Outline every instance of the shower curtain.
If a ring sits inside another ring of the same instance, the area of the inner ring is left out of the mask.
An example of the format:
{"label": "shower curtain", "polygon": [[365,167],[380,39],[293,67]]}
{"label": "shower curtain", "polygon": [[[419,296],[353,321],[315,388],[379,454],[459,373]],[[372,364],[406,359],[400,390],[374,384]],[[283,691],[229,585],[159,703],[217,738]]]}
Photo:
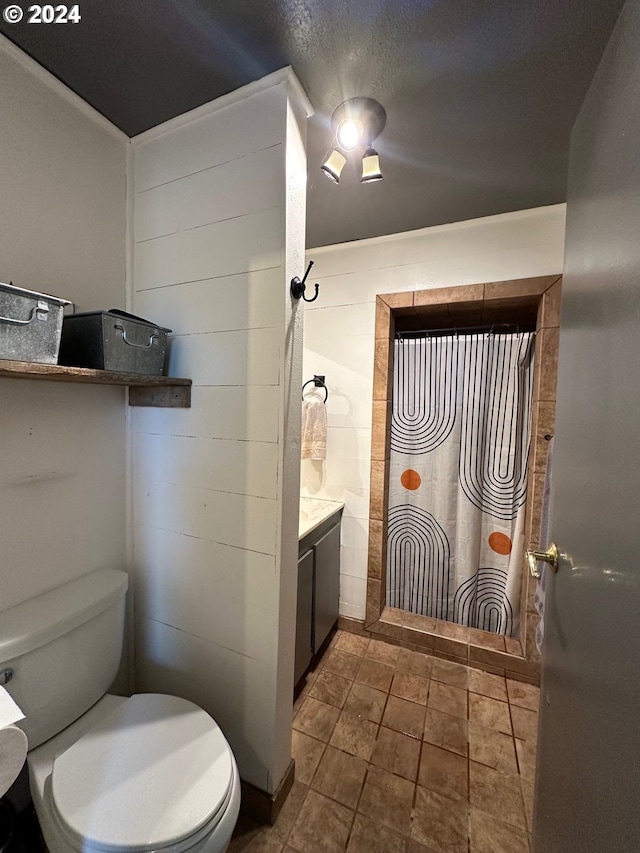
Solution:
{"label": "shower curtain", "polygon": [[387,604],[397,608],[509,636],[518,632],[533,372],[534,332],[507,334],[484,333],[397,338],[395,345],[388,523]]}

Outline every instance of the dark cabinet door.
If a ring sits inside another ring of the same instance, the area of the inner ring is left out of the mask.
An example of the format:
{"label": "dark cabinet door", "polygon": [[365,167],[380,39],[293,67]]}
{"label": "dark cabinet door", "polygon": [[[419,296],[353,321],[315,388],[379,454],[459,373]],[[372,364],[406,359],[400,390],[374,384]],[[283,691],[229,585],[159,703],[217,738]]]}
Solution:
{"label": "dark cabinet door", "polygon": [[340,524],[337,524],[324,535],[314,546],[315,556],[315,600],[314,604],[315,626],[313,646],[314,654],[318,651],[338,617],[340,582]]}
{"label": "dark cabinet door", "polygon": [[313,605],[314,554],[312,548],[298,559],[298,581],[297,604],[296,637],[294,672],[294,683],[297,684],[307,668],[312,658]]}

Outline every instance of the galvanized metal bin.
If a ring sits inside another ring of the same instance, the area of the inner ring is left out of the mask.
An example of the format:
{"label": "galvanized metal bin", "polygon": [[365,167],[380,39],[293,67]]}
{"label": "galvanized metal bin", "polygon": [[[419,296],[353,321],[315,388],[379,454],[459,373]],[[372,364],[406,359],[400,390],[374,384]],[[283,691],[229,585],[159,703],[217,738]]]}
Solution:
{"label": "galvanized metal bin", "polygon": [[171,330],[156,325],[146,320],[115,309],[108,311],[86,312],[65,316],[62,331],[59,361],[63,365],[102,369],[115,372],[162,375],[165,357],[167,337]]}
{"label": "galvanized metal bin", "polygon": [[73,303],[54,296],[31,291],[0,282],[0,359],[53,364],[57,363],[63,320],[64,307]]}

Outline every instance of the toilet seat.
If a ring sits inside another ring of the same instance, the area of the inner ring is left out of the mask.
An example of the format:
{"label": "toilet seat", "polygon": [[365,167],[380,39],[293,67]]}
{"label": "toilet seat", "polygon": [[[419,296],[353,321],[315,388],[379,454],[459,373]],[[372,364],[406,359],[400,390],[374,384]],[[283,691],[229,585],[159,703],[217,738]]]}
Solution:
{"label": "toilet seat", "polygon": [[177,697],[160,694],[137,694],[122,703],[94,726],[55,760],[51,777],[50,804],[60,830],[70,844],[80,850],[104,853],[134,853],[167,849],[174,851],[187,850],[214,828],[228,806],[234,777],[234,764],[229,746],[215,721],[197,705]]}

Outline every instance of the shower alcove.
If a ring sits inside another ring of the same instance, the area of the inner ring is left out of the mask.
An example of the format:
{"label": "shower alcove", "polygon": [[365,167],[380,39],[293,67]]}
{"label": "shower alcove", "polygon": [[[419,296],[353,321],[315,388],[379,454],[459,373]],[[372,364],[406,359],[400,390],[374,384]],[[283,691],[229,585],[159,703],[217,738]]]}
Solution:
{"label": "shower alcove", "polygon": [[525,548],[538,546],[549,437],[553,434],[554,424],[561,285],[561,275],[531,278],[380,295],[376,301],[376,318],[372,431],[369,547],[365,630],[372,635],[487,671],[532,683],[539,683],[539,657],[534,643],[538,618],[534,605],[535,582],[522,565],[519,637],[507,637],[389,607],[386,603],[387,529],[394,338],[397,331],[409,331],[427,328],[462,332],[465,328],[505,324],[519,324],[536,330],[536,337],[531,414],[531,439],[527,475],[527,493],[525,519]]}

